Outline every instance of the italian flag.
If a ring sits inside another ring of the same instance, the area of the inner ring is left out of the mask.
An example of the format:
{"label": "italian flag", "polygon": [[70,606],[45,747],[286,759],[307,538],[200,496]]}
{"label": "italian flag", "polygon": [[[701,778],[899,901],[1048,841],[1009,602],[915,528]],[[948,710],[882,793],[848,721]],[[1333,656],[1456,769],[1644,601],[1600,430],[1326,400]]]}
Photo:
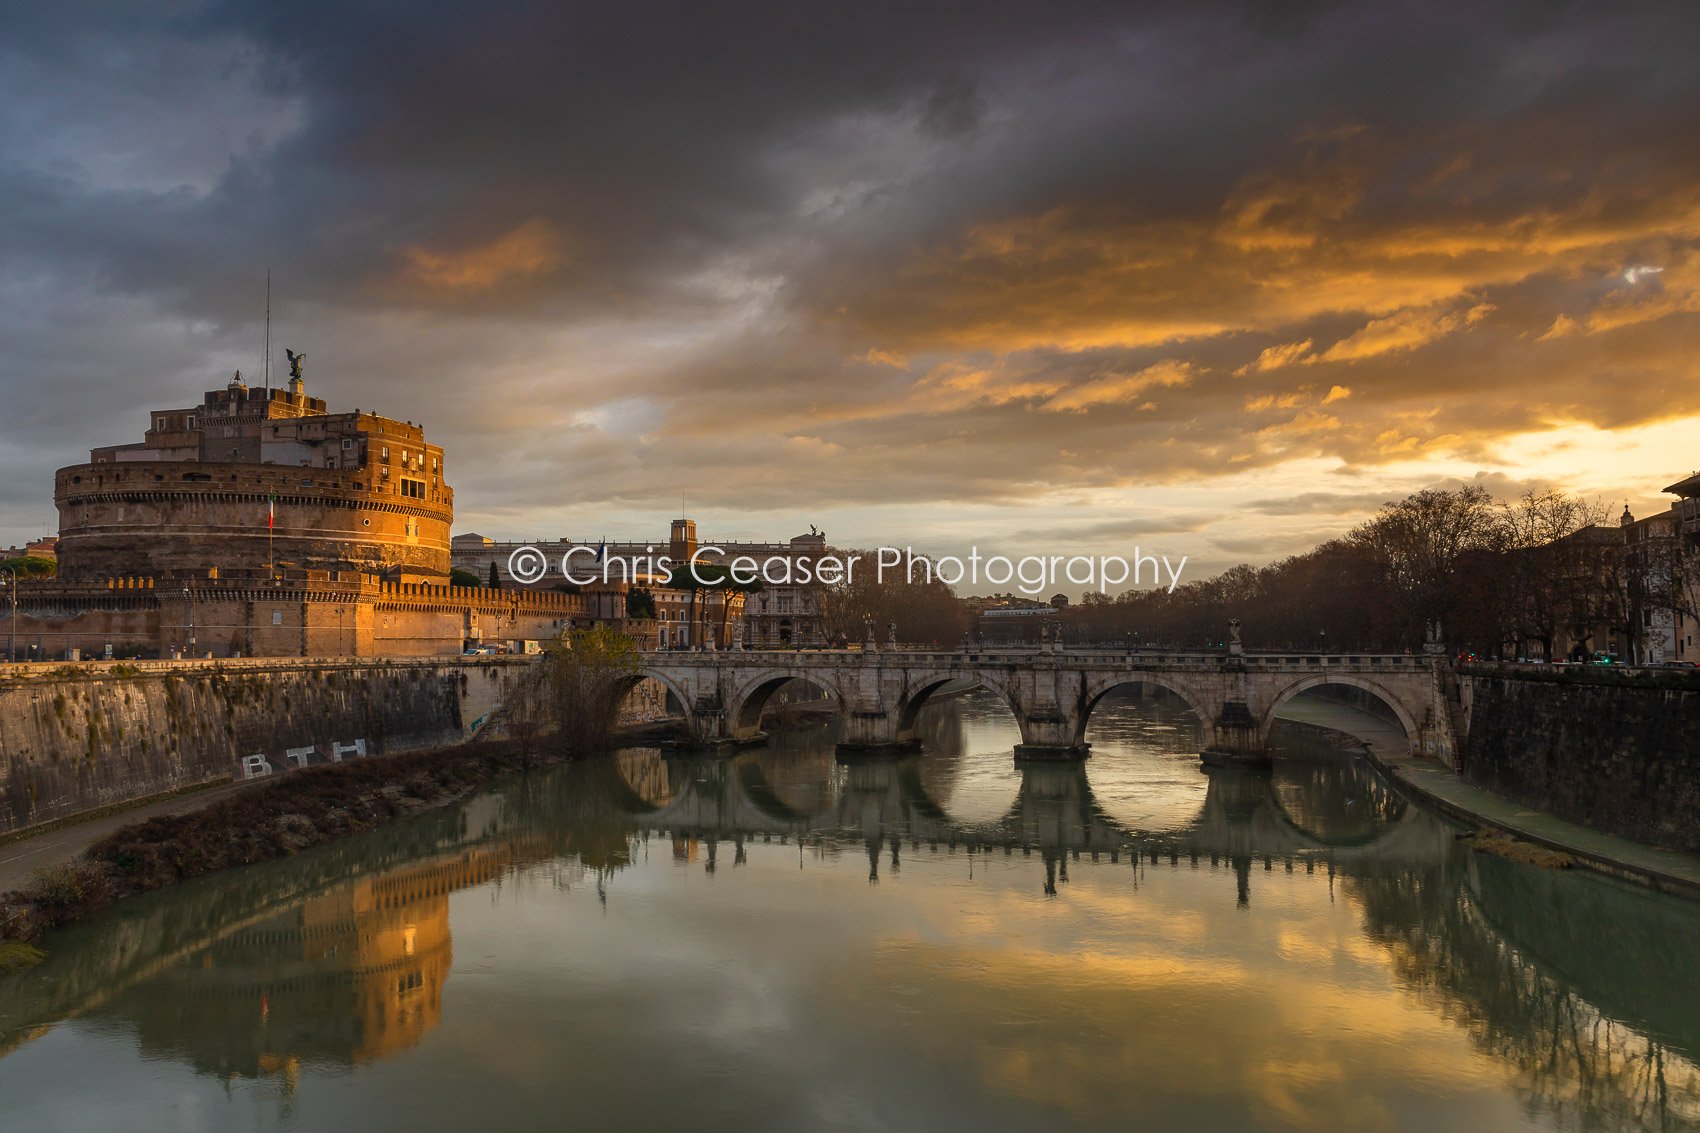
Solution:
{"label": "italian flag", "polygon": [[269,531],[275,527],[275,492],[268,495],[268,508],[267,525]]}

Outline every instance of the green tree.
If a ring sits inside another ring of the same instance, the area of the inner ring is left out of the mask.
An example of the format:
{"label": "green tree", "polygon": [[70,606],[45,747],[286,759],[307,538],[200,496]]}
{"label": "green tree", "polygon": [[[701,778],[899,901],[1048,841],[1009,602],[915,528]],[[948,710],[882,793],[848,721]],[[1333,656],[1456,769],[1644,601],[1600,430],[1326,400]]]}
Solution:
{"label": "green tree", "polygon": [[702,595],[717,594],[721,599],[720,623],[717,644],[724,645],[731,612],[738,596],[757,592],[763,587],[760,578],[752,572],[747,576],[740,575],[728,568],[718,564],[700,562],[680,570],[676,570],[666,584],[668,588],[688,592],[690,596],[688,619],[693,628],[693,640],[700,640],[703,608]]}
{"label": "green tree", "polygon": [[501,589],[501,584],[496,561],[492,559],[489,566],[487,587],[493,589]]}
{"label": "green tree", "polygon": [[648,590],[639,587],[634,587],[628,590],[626,601],[626,616],[631,619],[639,619],[654,620],[658,614],[654,597]]}
{"label": "green tree", "polygon": [[0,561],[0,570],[14,570],[20,579],[55,577],[58,565],[55,560],[34,556],[18,556]]}
{"label": "green tree", "polygon": [[480,583],[479,575],[461,568],[452,568],[449,577],[450,586],[461,587],[478,587]]}

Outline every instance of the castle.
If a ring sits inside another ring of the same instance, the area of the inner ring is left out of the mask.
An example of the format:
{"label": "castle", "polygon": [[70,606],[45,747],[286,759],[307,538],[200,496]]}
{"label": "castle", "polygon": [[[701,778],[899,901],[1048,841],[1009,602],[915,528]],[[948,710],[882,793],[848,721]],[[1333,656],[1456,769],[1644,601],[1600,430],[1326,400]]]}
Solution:
{"label": "castle", "polygon": [[197,407],[154,411],[142,442],[94,448],[88,462],[58,470],[54,492],[60,515],[58,578],[19,586],[15,637],[19,660],[71,657],[453,655],[478,644],[554,638],[563,629],[625,619],[625,586],[591,586],[571,592],[451,585],[450,538],[454,503],[441,448],[428,442],[421,426],[360,410],[332,413],[324,400],[307,396],[297,363],[287,389],[247,387],[238,374],[223,389],[206,392]]}

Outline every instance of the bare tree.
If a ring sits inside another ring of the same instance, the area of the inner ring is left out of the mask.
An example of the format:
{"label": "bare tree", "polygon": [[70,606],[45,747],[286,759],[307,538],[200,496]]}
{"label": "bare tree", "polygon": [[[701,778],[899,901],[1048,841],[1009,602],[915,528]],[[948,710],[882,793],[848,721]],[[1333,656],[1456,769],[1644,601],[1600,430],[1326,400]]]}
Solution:
{"label": "bare tree", "polygon": [[851,551],[844,554],[846,562],[855,561],[848,580],[820,587],[817,600],[823,634],[830,640],[856,641],[863,638],[865,622],[871,618],[882,641],[888,624],[895,624],[901,642],[953,645],[968,627],[969,613],[950,587],[937,578],[932,561],[917,556],[912,569],[878,571],[875,552]]}
{"label": "bare tree", "polygon": [[1407,635],[1419,641],[1428,623],[1450,624],[1457,605],[1457,567],[1462,559],[1474,551],[1503,549],[1503,529],[1489,492],[1477,485],[1467,485],[1456,490],[1427,489],[1385,506],[1377,516],[1353,532],[1352,539],[1371,552],[1384,573],[1384,581],[1406,624]]}
{"label": "bare tree", "polygon": [[1552,489],[1530,490],[1516,501],[1501,505],[1500,516],[1504,544],[1502,557],[1496,564],[1495,608],[1502,621],[1502,637],[1522,655],[1526,641],[1539,642],[1544,656],[1551,656],[1559,628],[1577,619],[1578,612],[1594,604],[1590,593],[1601,583],[1602,541],[1597,535],[1584,535],[1592,529],[1605,530],[1606,506]]}
{"label": "bare tree", "polygon": [[597,753],[607,747],[617,721],[621,701],[643,672],[635,645],[628,637],[601,624],[589,630],[567,630],[546,648],[542,667],[546,704],[566,754],[574,757]]}

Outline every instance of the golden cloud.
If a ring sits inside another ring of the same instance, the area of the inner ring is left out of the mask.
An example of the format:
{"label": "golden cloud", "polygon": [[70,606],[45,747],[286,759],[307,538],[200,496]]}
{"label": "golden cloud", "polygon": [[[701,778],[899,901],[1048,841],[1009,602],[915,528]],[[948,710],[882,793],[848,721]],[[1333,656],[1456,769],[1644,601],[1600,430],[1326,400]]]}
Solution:
{"label": "golden cloud", "polygon": [[534,218],[484,244],[451,252],[435,251],[418,246],[404,247],[402,254],[407,263],[402,272],[404,281],[434,290],[463,292],[488,290],[506,282],[538,276],[561,265],[565,258],[565,243],[558,229],[546,220]]}
{"label": "golden cloud", "polygon": [[1056,412],[1081,412],[1095,406],[1121,404],[1133,400],[1150,389],[1186,385],[1194,372],[1189,364],[1169,358],[1132,374],[1113,374],[1083,382],[1051,397],[1041,408]]}
{"label": "golden cloud", "polygon": [[1394,351],[1409,350],[1426,344],[1453,332],[1466,324],[1467,316],[1457,311],[1429,309],[1405,309],[1388,316],[1370,321],[1364,327],[1338,342],[1318,357],[1319,361],[1352,361]]}

